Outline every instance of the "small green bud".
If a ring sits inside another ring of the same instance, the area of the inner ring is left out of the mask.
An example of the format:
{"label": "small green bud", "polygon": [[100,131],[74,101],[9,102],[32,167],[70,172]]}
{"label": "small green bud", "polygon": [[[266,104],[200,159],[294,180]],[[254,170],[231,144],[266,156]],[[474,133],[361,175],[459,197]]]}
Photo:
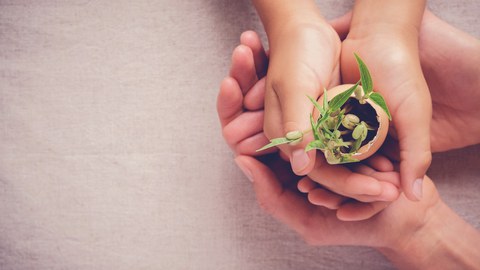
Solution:
{"label": "small green bud", "polygon": [[362,141],[366,139],[368,132],[368,130],[372,130],[368,124],[366,122],[362,121],[361,124],[362,125],[366,128],[363,130],[362,137],[361,136]]}
{"label": "small green bud", "polygon": [[361,88],[359,87],[357,87],[354,92],[356,99],[360,101],[361,100],[363,99],[363,92]]}
{"label": "small green bud", "polygon": [[365,126],[360,124],[356,126],[352,134],[352,137],[356,140],[357,140],[362,137],[363,137],[367,130]]}
{"label": "small green bud", "polygon": [[335,137],[336,138],[340,138],[341,134],[342,133],[338,130],[335,130],[333,133]]}
{"label": "small green bud", "polygon": [[287,133],[285,137],[289,140],[298,140],[302,138],[303,137],[303,133],[300,131],[291,131]]}
{"label": "small green bud", "polygon": [[350,130],[354,129],[355,127],[360,121],[359,117],[353,114],[346,114],[342,121],[342,125],[346,128]]}

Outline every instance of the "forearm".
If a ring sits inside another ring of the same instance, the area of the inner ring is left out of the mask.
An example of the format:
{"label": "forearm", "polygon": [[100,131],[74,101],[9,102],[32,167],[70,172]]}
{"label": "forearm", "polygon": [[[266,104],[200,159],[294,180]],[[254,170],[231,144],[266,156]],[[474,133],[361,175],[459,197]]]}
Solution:
{"label": "forearm", "polygon": [[360,36],[380,31],[391,31],[411,35],[411,39],[417,39],[423,15],[425,8],[426,0],[416,0],[412,1],[398,0],[356,0],[353,11],[351,26],[351,34]]}
{"label": "forearm", "polygon": [[379,250],[400,269],[477,269],[480,264],[480,249],[477,247],[480,242],[480,233],[456,214],[446,205],[441,201],[438,206],[432,211],[431,216],[427,219],[426,224],[408,240],[406,245]]}
{"label": "forearm", "polygon": [[290,0],[252,0],[253,3],[263,23],[266,33],[270,36],[282,31],[285,26],[294,23],[309,23],[311,19],[318,20],[323,20],[323,19],[318,8],[313,0],[298,0],[294,1]]}

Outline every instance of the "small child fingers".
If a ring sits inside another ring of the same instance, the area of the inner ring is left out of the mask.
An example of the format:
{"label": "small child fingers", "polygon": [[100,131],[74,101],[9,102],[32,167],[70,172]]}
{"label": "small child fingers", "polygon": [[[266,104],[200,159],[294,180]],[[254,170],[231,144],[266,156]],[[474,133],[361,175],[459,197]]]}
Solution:
{"label": "small child fingers", "polygon": [[352,200],[341,205],[341,206],[337,211],[337,218],[343,221],[359,221],[371,218],[372,217],[386,208],[390,204],[387,202],[379,202],[365,203]]}
{"label": "small child fingers", "polygon": [[391,171],[379,171],[375,170],[370,167],[363,164],[354,164],[350,167],[353,172],[354,172],[365,175],[370,176],[380,181],[386,182],[391,184],[399,188],[400,186],[400,174],[396,171],[395,170]]}
{"label": "small child fingers", "polygon": [[365,163],[375,170],[378,171],[382,172],[393,171],[394,169],[393,163],[386,157],[380,154],[376,154],[364,161]]}

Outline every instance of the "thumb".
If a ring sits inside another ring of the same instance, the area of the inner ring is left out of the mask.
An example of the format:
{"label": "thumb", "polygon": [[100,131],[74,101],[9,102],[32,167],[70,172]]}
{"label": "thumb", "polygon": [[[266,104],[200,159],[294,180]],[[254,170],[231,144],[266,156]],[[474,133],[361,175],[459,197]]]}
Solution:
{"label": "thumb", "polygon": [[288,137],[292,135],[295,136],[295,133],[301,132],[303,136],[302,140],[295,145],[289,145],[287,150],[289,155],[292,169],[296,175],[306,175],[312,170],[315,164],[315,150],[305,152],[305,149],[308,143],[313,140],[313,136],[311,130],[310,116],[313,112],[314,106],[307,96],[311,96],[314,100],[318,98],[319,87],[304,85],[299,85],[286,87],[280,91],[276,91],[282,116],[282,125],[286,136]]}
{"label": "thumb", "polygon": [[413,98],[409,104],[409,110],[404,110],[405,113],[398,114],[393,120],[398,134],[400,153],[400,171],[402,188],[406,195],[410,200],[417,201],[422,198],[423,188],[423,179],[431,162],[430,135],[431,107],[424,104],[420,104]]}
{"label": "thumb", "polygon": [[239,156],[235,158],[235,162],[248,177],[252,181],[257,200],[260,206],[268,213],[278,220],[284,223],[289,227],[302,235],[305,235],[307,227],[305,223],[308,218],[312,216],[316,206],[310,204],[301,196],[283,187],[281,183],[274,173],[269,167],[252,157],[248,156]]}

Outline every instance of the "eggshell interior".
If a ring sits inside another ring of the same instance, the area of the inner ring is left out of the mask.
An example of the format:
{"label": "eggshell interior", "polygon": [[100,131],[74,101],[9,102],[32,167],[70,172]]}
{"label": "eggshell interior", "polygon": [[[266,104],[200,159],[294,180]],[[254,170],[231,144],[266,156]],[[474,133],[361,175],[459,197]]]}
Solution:
{"label": "eggshell interior", "polygon": [[[377,132],[374,138],[358,149],[357,153],[352,156],[354,158],[360,160],[366,159],[374,154],[381,146],[384,142],[388,133],[389,123],[388,116],[382,108],[367,98],[366,102],[373,107],[377,114],[377,118],[379,125]],[[328,102],[332,99],[337,95],[345,91],[354,85],[352,84],[342,84],[344,85],[339,85],[328,90],[327,89]],[[318,99],[319,104],[323,104],[323,95]],[[316,112],[314,117],[318,117],[318,112]],[[355,95],[353,94],[350,96],[355,97]]]}

